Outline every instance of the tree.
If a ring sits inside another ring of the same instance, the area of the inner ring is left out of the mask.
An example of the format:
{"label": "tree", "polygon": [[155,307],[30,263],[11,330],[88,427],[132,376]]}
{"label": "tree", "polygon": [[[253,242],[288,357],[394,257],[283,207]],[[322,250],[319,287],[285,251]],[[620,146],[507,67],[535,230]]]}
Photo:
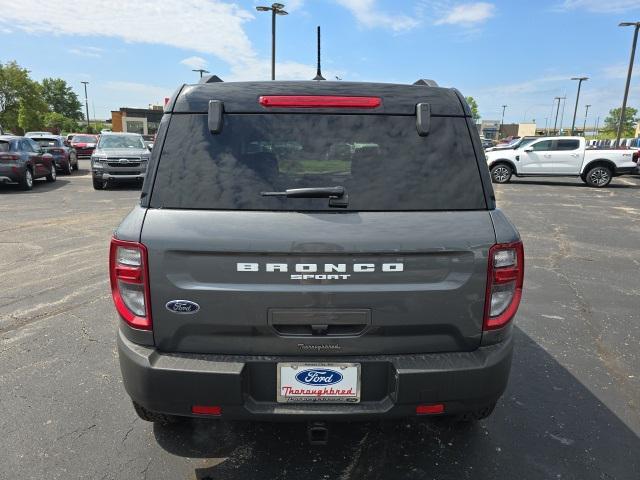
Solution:
{"label": "tree", "polygon": [[43,121],[45,128],[51,131],[55,131],[56,133],[65,132],[73,132],[78,131],[78,124],[76,120],[68,118],[61,114],[56,112],[48,112],[43,116]]}
{"label": "tree", "polygon": [[81,110],[82,104],[75,93],[65,80],[58,78],[46,78],[42,80],[42,90],[43,98],[52,112],[58,113],[69,119],[78,120],[82,120],[84,117]]}
{"label": "tree", "polygon": [[22,68],[14,61],[4,64],[0,63],[0,123],[5,129],[12,130],[19,128],[18,121],[21,100],[27,96],[31,96],[35,87],[33,82],[29,77],[28,70]]}
{"label": "tree", "polygon": [[481,118],[479,113],[478,110],[478,106],[476,101],[473,97],[469,96],[465,98],[467,102],[468,103],[472,113],[472,117],[475,122],[476,122]]}
{"label": "tree", "polygon": [[39,130],[43,128],[44,122],[44,117],[48,110],[47,106],[42,97],[41,86],[36,82],[29,79],[29,83],[19,101],[18,112],[18,127],[24,131]]}
{"label": "tree", "polygon": [[[635,126],[640,119],[637,117],[638,109],[627,107],[625,110],[625,117],[623,121],[622,137],[632,137],[635,133]],[[604,125],[600,130],[606,135],[616,135],[620,118],[621,108],[615,108],[609,111],[609,115],[604,119]]]}

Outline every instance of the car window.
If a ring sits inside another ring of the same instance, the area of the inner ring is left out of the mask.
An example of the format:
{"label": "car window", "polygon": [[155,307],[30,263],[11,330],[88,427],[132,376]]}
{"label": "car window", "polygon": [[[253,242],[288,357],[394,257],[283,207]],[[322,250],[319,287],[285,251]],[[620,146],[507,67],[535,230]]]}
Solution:
{"label": "car window", "polygon": [[552,140],[545,140],[532,144],[531,147],[534,151],[550,151],[552,148]]}
{"label": "car window", "polygon": [[144,144],[141,136],[125,135],[109,135],[105,136],[102,136],[99,142],[99,148],[103,149],[116,148],[146,148]]}
{"label": "car window", "polygon": [[554,150],[564,151],[575,150],[579,148],[580,144],[579,140],[571,139],[567,139],[563,140],[557,140],[557,146]]}
{"label": "car window", "polygon": [[39,144],[32,139],[28,137],[27,141],[30,145],[33,151],[35,152],[39,152],[41,148]]}
{"label": "car window", "polygon": [[[457,210],[486,209],[483,192],[471,139],[464,119],[455,117],[433,117],[429,136],[417,135],[414,117],[385,115],[285,114],[228,114],[224,116],[224,126],[220,134],[212,134],[208,128],[207,115],[194,114],[173,116],[165,141],[152,194],[151,206],[163,208],[296,211],[301,210],[323,211],[331,209],[326,198],[289,198],[266,196],[262,192],[275,192],[298,188],[343,186],[348,194],[348,210],[364,211]],[[443,178],[448,178],[446,188],[442,182]]]}
{"label": "car window", "polygon": [[10,150],[10,146],[11,146],[9,141],[1,140],[0,141],[0,153],[9,152]]}
{"label": "car window", "polygon": [[36,138],[36,143],[40,146],[45,148],[50,147],[55,147],[60,146],[59,140],[58,139],[46,138],[38,138],[37,140]]}
{"label": "car window", "polygon": [[31,152],[35,152],[35,150],[31,144],[28,139],[25,139],[20,142],[21,144],[21,149],[22,151]]}
{"label": "car window", "polygon": [[94,143],[96,142],[96,138],[92,136],[82,135],[73,135],[72,138],[73,142],[78,143]]}

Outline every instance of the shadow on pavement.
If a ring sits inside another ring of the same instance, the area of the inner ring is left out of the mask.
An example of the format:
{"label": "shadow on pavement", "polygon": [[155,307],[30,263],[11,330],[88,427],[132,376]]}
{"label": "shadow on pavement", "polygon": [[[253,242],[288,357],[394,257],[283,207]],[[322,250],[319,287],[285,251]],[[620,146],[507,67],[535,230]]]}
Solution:
{"label": "shadow on pavement", "polygon": [[546,186],[564,186],[580,188],[592,189],[595,191],[605,191],[609,189],[640,189],[640,185],[634,185],[617,182],[615,177],[608,186],[601,188],[597,188],[591,187],[579,180],[575,182],[561,181],[535,180],[526,180],[520,179],[516,180],[512,180],[508,183],[519,185]]}
{"label": "shadow on pavement", "polygon": [[49,192],[62,188],[69,184],[69,180],[67,180],[63,177],[59,175],[55,182],[48,182],[43,178],[39,178],[34,181],[32,190],[28,191],[22,190],[18,184],[0,184],[0,194],[23,194],[30,195]]}
{"label": "shadow on pavement", "polygon": [[261,423],[247,424],[193,420],[170,427],[154,426],[154,434],[160,446],[172,454],[184,457],[207,459],[202,467],[195,470],[197,480],[238,479],[420,479],[424,478],[451,479],[635,479],[640,478],[640,438],[571,374],[525,334],[515,328],[516,346],[510,386],[491,418],[472,426],[451,425],[441,419],[421,422],[411,421],[332,424],[329,445],[311,448],[306,441],[306,425],[298,423],[279,424]]}

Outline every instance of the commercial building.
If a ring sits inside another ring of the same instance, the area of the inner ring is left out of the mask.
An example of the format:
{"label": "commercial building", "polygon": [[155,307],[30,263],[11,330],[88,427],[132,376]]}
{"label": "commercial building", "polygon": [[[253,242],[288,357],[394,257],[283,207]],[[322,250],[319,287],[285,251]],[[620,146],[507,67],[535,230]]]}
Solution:
{"label": "commercial building", "polygon": [[150,105],[149,109],[132,108],[124,107],[116,111],[111,112],[112,132],[124,132],[137,133],[145,135],[152,135],[157,132],[163,113],[163,107],[160,105]]}

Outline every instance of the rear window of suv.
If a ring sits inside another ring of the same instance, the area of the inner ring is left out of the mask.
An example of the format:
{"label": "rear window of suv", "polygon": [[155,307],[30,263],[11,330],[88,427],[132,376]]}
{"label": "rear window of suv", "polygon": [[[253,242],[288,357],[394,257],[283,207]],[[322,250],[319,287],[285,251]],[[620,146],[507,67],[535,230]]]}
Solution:
{"label": "rear window of suv", "polygon": [[432,117],[429,136],[422,137],[416,132],[416,116],[281,113],[277,114],[225,114],[221,134],[209,132],[206,114],[173,114],[159,161],[150,202],[152,208],[290,211],[341,211],[330,206],[327,198],[288,198],[262,196],[262,192],[272,192],[298,188],[343,186],[348,196],[348,211],[478,210],[486,208],[482,184],[466,120],[461,117]]}

